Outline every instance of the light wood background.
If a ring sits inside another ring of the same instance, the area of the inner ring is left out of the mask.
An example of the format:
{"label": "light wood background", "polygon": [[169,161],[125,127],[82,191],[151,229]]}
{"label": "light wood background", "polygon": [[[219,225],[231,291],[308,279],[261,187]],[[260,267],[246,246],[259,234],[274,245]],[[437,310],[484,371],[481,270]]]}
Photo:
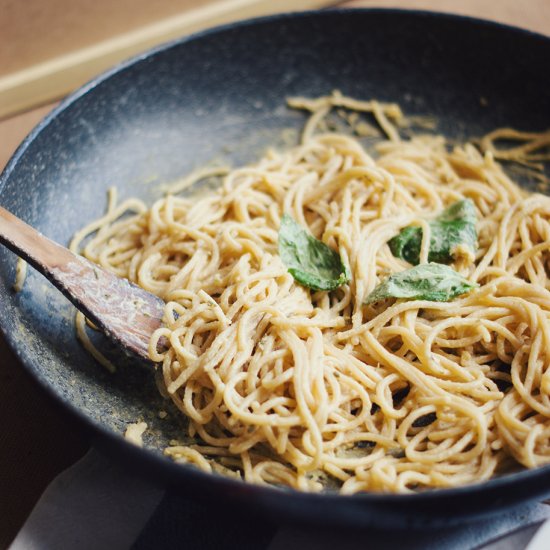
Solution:
{"label": "light wood background", "polygon": [[0,35],[2,39],[2,48],[0,48],[0,77],[82,48],[88,47],[122,33],[131,31],[148,24],[175,15],[204,3],[193,0],[103,0],[0,0]]}
{"label": "light wood background", "polygon": [[111,66],[160,43],[209,27],[241,19],[259,16],[281,11],[293,11],[317,8],[330,4],[331,0],[183,0],[59,0],[0,0],[0,36],[2,40],[0,51],[0,118],[61,97]]}

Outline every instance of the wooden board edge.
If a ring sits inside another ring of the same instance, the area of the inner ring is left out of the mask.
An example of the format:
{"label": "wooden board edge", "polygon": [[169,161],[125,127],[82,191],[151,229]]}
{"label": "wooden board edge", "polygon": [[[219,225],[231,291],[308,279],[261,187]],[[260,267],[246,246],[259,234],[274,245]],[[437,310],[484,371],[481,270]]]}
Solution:
{"label": "wooden board edge", "polygon": [[0,77],[0,119],[61,98],[93,77],[119,62],[161,43],[210,27],[243,19],[287,11],[299,11],[323,7],[335,3],[325,0],[300,0],[298,9],[294,0],[219,0],[211,4],[193,9],[110,39],[27,68],[21,71]]}

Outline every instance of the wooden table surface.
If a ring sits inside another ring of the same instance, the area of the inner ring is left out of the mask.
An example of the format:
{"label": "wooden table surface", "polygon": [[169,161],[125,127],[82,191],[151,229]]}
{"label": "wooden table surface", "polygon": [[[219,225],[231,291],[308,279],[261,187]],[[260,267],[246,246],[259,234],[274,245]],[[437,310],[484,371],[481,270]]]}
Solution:
{"label": "wooden table surface", "polygon": [[[5,548],[17,532],[43,490],[55,475],[77,460],[88,448],[88,443],[72,421],[59,412],[27,376],[0,335],[0,417],[3,421],[0,436],[0,548]],[[427,9],[450,12],[496,20],[550,35],[550,0],[355,0],[338,4],[353,7],[393,7]],[[37,122],[54,107],[48,105],[0,122],[0,168],[1,170],[17,146]]]}

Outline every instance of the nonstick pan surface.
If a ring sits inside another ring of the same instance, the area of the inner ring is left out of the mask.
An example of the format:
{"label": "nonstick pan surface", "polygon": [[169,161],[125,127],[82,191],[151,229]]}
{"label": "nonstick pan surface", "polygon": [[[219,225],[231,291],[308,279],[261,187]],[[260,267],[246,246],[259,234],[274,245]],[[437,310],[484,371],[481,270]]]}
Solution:
{"label": "nonstick pan surface", "polygon": [[[273,17],[231,25],[174,42],[136,58],[97,78],[67,99],[32,132],[13,157],[0,179],[0,203],[53,239],[66,245],[75,231],[104,212],[108,187],[117,186],[121,199],[135,195],[150,202],[162,194],[162,186],[203,165],[214,162],[237,165],[257,159],[269,144],[284,148],[297,137],[306,115],[286,108],[286,96],[319,96],[337,89],[349,96],[399,102],[408,115],[433,115],[438,121],[437,131],[455,139],[478,136],[502,125],[540,132],[550,126],[550,39],[535,34],[474,19],[422,12],[391,10],[331,10]],[[336,524],[405,526],[456,521],[486,514],[550,492],[550,467],[510,475],[481,484],[450,490],[436,490],[413,495],[364,494],[347,497],[331,494],[313,495],[249,485],[174,464],[161,451],[179,432],[183,420],[157,390],[153,372],[123,360],[100,338],[97,344],[113,356],[119,367],[115,375],[107,373],[78,345],[73,326],[74,309],[66,299],[36,272],[31,272],[21,293],[12,292],[16,257],[4,249],[0,250],[0,326],[25,368],[67,413],[79,419],[96,444],[144,476],[160,480],[179,490],[292,519]],[[143,419],[149,426],[143,450],[128,443],[121,437],[128,424]],[[165,419],[158,418],[160,409],[169,412]]]}

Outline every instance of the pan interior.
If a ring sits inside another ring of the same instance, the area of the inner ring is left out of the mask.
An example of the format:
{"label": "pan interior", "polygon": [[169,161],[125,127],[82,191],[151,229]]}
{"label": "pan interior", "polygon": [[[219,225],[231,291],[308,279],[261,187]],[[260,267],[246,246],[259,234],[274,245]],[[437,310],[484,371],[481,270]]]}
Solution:
{"label": "pan interior", "polygon": [[[346,11],[270,18],[251,24],[233,26],[176,43],[122,67],[64,104],[27,142],[3,176],[0,198],[2,205],[60,243],[67,244],[73,232],[105,211],[107,188],[116,185],[121,199],[135,195],[150,202],[162,194],[162,186],[206,164],[230,162],[234,166],[255,160],[269,146],[286,147],[296,140],[306,116],[286,107],[285,98],[296,95],[320,96],[337,89],[349,96],[399,102],[408,115],[433,115],[438,121],[437,131],[457,140],[482,134],[502,125],[535,131],[543,130],[550,119],[550,72],[546,71],[550,41],[536,36],[470,20],[410,12]],[[62,400],[76,408],[91,422],[121,434],[129,423],[144,419],[150,427],[145,436],[145,447],[158,454],[181,430],[182,418],[157,391],[153,373],[121,358],[101,338],[98,345],[114,356],[119,368],[114,376],[102,368],[77,344],[73,326],[74,308],[42,277],[32,270],[22,292],[15,294],[10,287],[14,279],[15,257],[3,248],[0,252],[0,321],[6,334],[27,367]],[[167,418],[158,417],[161,410],[169,412]]]}

